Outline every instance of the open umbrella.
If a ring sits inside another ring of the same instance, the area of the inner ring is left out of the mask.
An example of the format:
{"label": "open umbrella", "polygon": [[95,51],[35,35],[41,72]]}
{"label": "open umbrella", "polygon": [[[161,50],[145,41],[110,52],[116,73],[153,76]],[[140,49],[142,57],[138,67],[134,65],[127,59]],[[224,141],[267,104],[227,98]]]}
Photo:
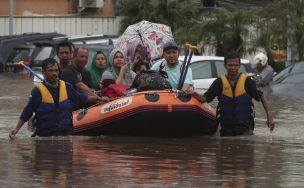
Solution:
{"label": "open umbrella", "polygon": [[126,55],[126,60],[129,64],[130,63],[131,57],[128,56],[131,55],[127,53],[128,47],[134,40],[138,40],[139,38],[142,42],[142,45],[147,47],[148,50],[151,54],[151,60],[161,57],[163,50],[163,45],[168,42],[170,41],[174,41],[173,35],[172,34],[171,29],[169,26],[161,24],[149,22],[150,21],[141,21],[141,22],[128,26],[128,27],[125,31],[119,38],[114,45],[115,49],[119,49],[123,51]]}

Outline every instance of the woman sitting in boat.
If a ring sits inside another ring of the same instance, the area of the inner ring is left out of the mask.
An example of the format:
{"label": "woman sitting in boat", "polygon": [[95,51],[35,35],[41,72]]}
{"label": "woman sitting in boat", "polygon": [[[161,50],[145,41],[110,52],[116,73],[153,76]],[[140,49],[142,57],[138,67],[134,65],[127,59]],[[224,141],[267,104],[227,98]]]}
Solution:
{"label": "woman sitting in boat", "polygon": [[107,57],[105,53],[101,51],[98,51],[94,54],[93,58],[92,63],[89,68],[89,71],[91,75],[93,84],[96,91],[100,90],[101,89],[99,86],[102,75],[109,67],[109,65],[107,61]]}
{"label": "woman sitting in boat", "polygon": [[124,52],[118,49],[114,49],[110,54],[109,59],[109,64],[111,67],[103,73],[101,80],[102,89],[103,93],[103,94],[107,95],[104,93],[106,88],[112,84],[119,85],[132,85],[134,79],[136,75],[135,73],[128,68],[128,64],[125,63],[125,57]]}

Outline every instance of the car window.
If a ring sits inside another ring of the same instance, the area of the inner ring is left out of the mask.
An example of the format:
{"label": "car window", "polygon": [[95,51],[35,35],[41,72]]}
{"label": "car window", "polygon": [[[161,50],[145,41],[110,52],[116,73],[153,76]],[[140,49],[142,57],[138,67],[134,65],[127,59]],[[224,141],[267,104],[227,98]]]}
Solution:
{"label": "car window", "polygon": [[[224,61],[215,61],[216,70],[217,70],[218,77],[222,75],[226,75],[227,73],[227,72],[224,66]],[[239,73],[241,73],[241,72],[246,74],[247,72],[245,67],[242,63],[239,70]]]}
{"label": "car window", "polygon": [[2,49],[2,53],[1,53],[4,58],[7,58],[15,46],[22,45],[26,44],[25,43],[24,39],[18,39],[20,40],[15,40],[4,43]]}
{"label": "car window", "polygon": [[217,72],[218,77],[222,75],[226,75],[227,73],[227,72],[224,66],[224,61],[215,61],[215,64]]}
{"label": "car window", "polygon": [[289,76],[279,83],[298,83],[302,82],[300,83],[304,82],[304,74],[295,74],[297,75],[293,75]]}
{"label": "car window", "polygon": [[276,82],[281,82],[279,81],[288,75],[288,73],[292,67],[288,67],[286,68],[274,76],[273,81]]}
{"label": "car window", "polygon": [[16,55],[13,60],[13,62],[17,63],[16,62],[24,61],[26,57],[25,56],[23,53],[20,53],[16,54]]}
{"label": "car window", "polygon": [[304,69],[304,63],[299,63],[295,64],[290,73],[291,74],[295,74],[302,73]]}
{"label": "car window", "polygon": [[210,61],[198,61],[200,62],[195,62],[190,65],[191,69],[192,69],[193,79],[199,79],[212,78],[211,63]]}
{"label": "car window", "polygon": [[242,63],[238,72],[241,73],[241,72],[245,74],[247,73],[247,72],[245,67]]}
{"label": "car window", "polygon": [[52,49],[52,47],[46,46],[45,47],[41,47],[42,49],[37,55],[34,59],[35,60],[43,60],[50,57]]}

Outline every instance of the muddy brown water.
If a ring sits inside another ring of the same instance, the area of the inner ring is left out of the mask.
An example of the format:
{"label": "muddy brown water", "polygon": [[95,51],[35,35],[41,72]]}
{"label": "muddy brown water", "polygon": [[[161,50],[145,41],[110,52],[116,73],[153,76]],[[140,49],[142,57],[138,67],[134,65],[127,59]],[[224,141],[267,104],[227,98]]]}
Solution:
{"label": "muddy brown water", "polygon": [[40,138],[30,138],[31,133],[27,131],[25,125],[13,140],[8,140],[8,134],[16,125],[21,112],[27,102],[34,84],[26,72],[14,74],[0,74],[0,162],[1,166],[0,173],[0,187],[303,187],[304,155],[303,140],[304,142],[303,119],[304,105],[303,93],[275,94],[268,96],[276,126],[274,132],[270,133],[265,124],[266,116],[261,103],[255,102],[256,121],[255,136],[225,137],[221,138],[218,134],[211,136],[165,137],[140,137],[106,136],[95,137],[79,136]]}

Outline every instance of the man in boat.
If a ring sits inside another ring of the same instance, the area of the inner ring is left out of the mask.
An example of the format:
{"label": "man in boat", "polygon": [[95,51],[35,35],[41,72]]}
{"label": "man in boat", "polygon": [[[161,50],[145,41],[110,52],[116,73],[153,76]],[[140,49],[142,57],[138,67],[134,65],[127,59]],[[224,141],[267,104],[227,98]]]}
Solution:
{"label": "man in boat", "polygon": [[[179,49],[178,45],[174,42],[169,42],[165,44],[164,43],[163,54],[165,61],[155,63],[151,69],[152,70],[160,71],[164,71],[166,72],[168,76],[167,80],[171,85],[174,90],[177,90],[178,86],[179,79],[181,74],[181,69],[182,63],[178,61],[179,55]],[[182,89],[186,90],[190,89],[191,85],[193,85],[192,78],[192,71],[189,67]]]}
{"label": "man in boat", "polygon": [[[97,96],[101,94],[100,91],[95,91],[95,88],[92,81],[91,75],[89,71],[85,69],[88,59],[88,54],[89,54],[88,50],[84,47],[80,47],[75,49],[73,63],[66,67],[62,74],[61,79],[66,82],[71,83],[74,88],[76,91],[92,96]],[[89,103],[84,105],[77,104],[72,102],[72,106],[73,110],[77,110],[82,108],[86,108],[90,106],[94,105],[94,103]]]}
{"label": "man in boat", "polygon": [[63,71],[67,66],[71,64],[70,59],[72,51],[71,43],[67,42],[60,42],[56,47],[56,54],[59,60],[59,74],[58,76],[60,80]]}
{"label": "man in boat", "polygon": [[17,125],[15,129],[10,132],[10,138],[12,138],[19,130],[23,125],[26,122],[31,118],[35,111],[35,120],[37,120],[35,124],[36,130],[35,134],[42,136],[61,136],[68,135],[73,127],[72,122],[72,111],[70,101],[77,103],[93,102],[97,102],[104,103],[108,102],[108,98],[103,98],[96,96],[90,96],[78,92],[73,89],[72,85],[63,81],[58,79],[59,67],[55,59],[49,58],[42,62],[42,72],[45,78],[43,82],[42,82],[32,89],[29,101],[27,105],[24,109],[21,115]]}
{"label": "man in boat", "polygon": [[269,106],[266,98],[263,94],[255,84],[254,81],[242,73],[238,73],[241,64],[239,55],[235,52],[231,52],[226,55],[224,61],[224,66],[227,71],[227,75],[223,75],[215,80],[207,91],[202,95],[200,95],[194,91],[189,90],[185,91],[196,98],[202,103],[206,102],[210,102],[217,96],[219,101],[217,111],[217,119],[221,126],[220,135],[223,136],[249,135],[253,135],[254,125],[254,118],[252,115],[252,97],[257,101],[261,101],[267,115],[267,119],[266,123],[272,132],[275,126]]}

